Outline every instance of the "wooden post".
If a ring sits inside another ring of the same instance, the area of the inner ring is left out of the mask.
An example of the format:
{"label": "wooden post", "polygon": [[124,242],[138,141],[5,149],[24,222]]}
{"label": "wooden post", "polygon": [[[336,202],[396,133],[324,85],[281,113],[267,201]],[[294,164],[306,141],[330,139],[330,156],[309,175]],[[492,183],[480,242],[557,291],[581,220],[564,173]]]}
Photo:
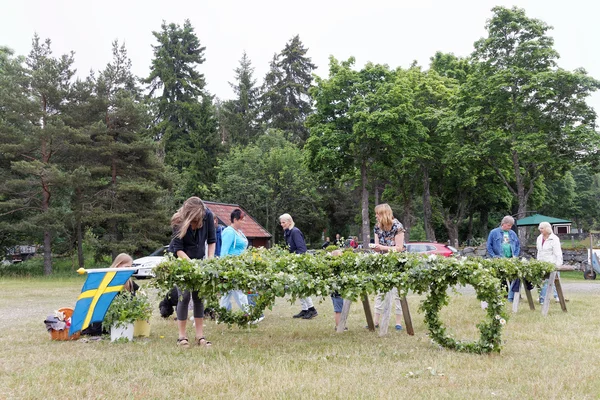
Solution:
{"label": "wooden post", "polygon": [[[550,303],[553,296],[553,287],[556,286],[557,295],[561,306],[562,311],[567,312],[566,304],[559,276],[558,271],[555,271],[550,274],[548,281],[548,285],[547,289],[546,294],[542,308],[542,315],[546,316],[548,312]],[[572,269],[558,267],[558,270],[570,270]]]}
{"label": "wooden post", "polygon": [[531,290],[527,287],[528,285],[524,283],[524,288],[527,298],[529,305],[530,310],[535,311],[535,307],[533,298],[531,292]]}
{"label": "wooden post", "polygon": [[363,294],[362,299],[363,306],[365,313],[366,320],[368,328],[371,331],[375,331],[375,327],[370,307],[368,295],[367,294]]}
{"label": "wooden post", "polygon": [[547,289],[542,308],[542,316],[546,316],[548,312],[550,303],[553,296],[554,283],[556,276],[556,271],[552,271],[554,272],[551,272],[548,280],[548,284]]}
{"label": "wooden post", "polygon": [[403,313],[405,325],[406,330],[407,334],[413,336],[414,334],[414,329],[413,329],[411,317],[406,297],[402,297],[400,301]]}
{"label": "wooden post", "polygon": [[343,306],[340,318],[340,321],[337,327],[336,332],[339,333],[343,333],[346,326],[346,322],[349,314],[351,304],[351,300],[344,299],[343,302]]}
{"label": "wooden post", "polygon": [[555,283],[558,296],[562,311],[567,312],[566,303],[562,289],[559,274],[556,275]]}

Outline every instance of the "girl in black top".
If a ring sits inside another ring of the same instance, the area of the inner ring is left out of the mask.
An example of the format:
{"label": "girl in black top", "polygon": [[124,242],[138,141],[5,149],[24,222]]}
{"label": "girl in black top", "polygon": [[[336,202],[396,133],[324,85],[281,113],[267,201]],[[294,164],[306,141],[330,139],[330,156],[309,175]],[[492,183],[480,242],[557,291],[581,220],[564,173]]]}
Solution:
{"label": "girl in black top", "polygon": [[[197,197],[190,197],[174,215],[171,220],[174,236],[169,246],[169,252],[175,254],[178,258],[193,259],[211,258],[214,256],[216,239],[213,216],[211,211],[207,209],[201,199]],[[190,290],[182,291],[178,288],[179,300],[177,306],[177,315],[179,335],[177,344],[182,347],[189,347],[189,342],[186,333],[186,327],[190,294]],[[203,334],[204,300],[198,297],[198,291],[192,291],[191,295],[194,301],[194,315],[196,336],[195,343],[200,346],[210,346],[211,343],[206,340]]]}

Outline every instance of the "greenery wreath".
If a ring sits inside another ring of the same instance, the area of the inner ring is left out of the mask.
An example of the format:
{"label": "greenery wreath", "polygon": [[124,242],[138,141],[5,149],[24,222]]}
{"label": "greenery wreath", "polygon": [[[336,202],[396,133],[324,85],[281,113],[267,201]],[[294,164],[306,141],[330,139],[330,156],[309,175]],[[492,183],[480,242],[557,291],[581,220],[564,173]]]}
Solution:
{"label": "greenery wreath", "polygon": [[[339,257],[323,251],[314,254],[292,255],[283,248],[269,249],[252,249],[239,256],[201,260],[181,260],[170,257],[155,269],[157,287],[167,292],[175,285],[183,289],[197,290],[200,296],[208,299],[209,305],[215,304],[220,295],[231,290],[252,291],[259,294],[255,306],[244,312],[232,312],[218,307],[219,322],[245,327],[260,316],[266,308],[272,308],[277,297],[289,296],[291,301],[311,296],[326,296],[335,291],[344,298],[355,301],[365,295],[390,291],[395,286],[402,297],[410,291],[427,295],[421,306],[432,340],[440,346],[462,352],[482,353],[497,352],[501,350],[501,330],[507,319],[500,287],[500,280],[522,278],[538,285],[555,267],[549,263],[515,258],[505,259],[445,258],[436,256],[401,253],[378,254],[366,252],[344,251]],[[448,303],[447,288],[470,284],[475,288],[478,299],[488,303],[486,319],[477,325],[480,331],[480,339],[475,342],[456,340],[449,335],[439,317],[439,310]]]}

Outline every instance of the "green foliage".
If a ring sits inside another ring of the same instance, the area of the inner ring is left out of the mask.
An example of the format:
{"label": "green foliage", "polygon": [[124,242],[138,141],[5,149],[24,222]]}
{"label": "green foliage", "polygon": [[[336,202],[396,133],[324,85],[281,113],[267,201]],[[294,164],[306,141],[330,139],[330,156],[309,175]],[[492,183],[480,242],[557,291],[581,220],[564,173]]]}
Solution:
{"label": "green foliage", "polygon": [[183,25],[162,23],[160,32],[152,32],[159,44],[155,44],[150,76],[143,81],[149,84],[149,97],[152,107],[154,120],[152,132],[155,140],[160,141],[164,152],[164,160],[167,165],[175,167],[180,174],[183,185],[180,195],[183,199],[195,194],[204,197],[208,194],[206,189],[215,181],[214,166],[220,150],[220,143],[212,98],[205,89],[205,80],[203,75],[196,70],[204,61],[204,50],[189,20],[186,20]]}
{"label": "green foliage", "polygon": [[230,84],[236,96],[233,100],[226,101],[221,105],[219,118],[221,135],[222,139],[231,145],[246,145],[255,140],[260,132],[258,124],[259,98],[259,89],[256,85],[256,81],[253,77],[254,69],[245,51],[239,63],[239,67],[235,69],[235,82]]}
{"label": "green foliage", "polygon": [[72,66],[74,62],[72,53],[57,57],[53,55],[50,39],[42,42],[36,34],[32,41],[32,50],[27,58],[11,59],[10,54],[3,50],[0,59],[0,71],[2,75],[2,87],[0,101],[3,110],[0,115],[0,152],[2,156],[1,166],[7,169],[3,173],[5,179],[0,188],[0,215],[10,215],[17,220],[16,226],[10,229],[25,234],[44,246],[44,273],[52,273],[51,248],[53,239],[61,234],[64,228],[62,221],[69,208],[63,208],[56,198],[60,198],[63,186],[69,182],[67,171],[72,149],[82,141],[75,131],[66,125],[66,106],[68,102],[74,73]]}
{"label": "green foliage", "polygon": [[[16,263],[0,263],[0,276],[5,277],[24,277],[28,278],[35,277],[39,277],[44,275],[44,262],[42,256],[38,255],[24,261]],[[52,276],[59,277],[73,277],[76,271],[79,267],[76,258],[65,256],[59,257],[55,256],[53,259],[53,269]],[[92,254],[86,254],[86,258],[85,262],[86,268],[103,268],[110,264],[110,259],[101,259],[97,261],[93,260]]]}
{"label": "green foliage", "polygon": [[456,110],[462,121],[460,130],[465,136],[465,148],[489,164],[517,200],[519,216],[523,217],[533,190],[542,178],[553,179],[570,169],[575,161],[597,159],[598,136],[595,130],[595,112],[586,104],[585,99],[600,86],[600,82],[590,77],[581,69],[570,72],[557,67],[558,54],[553,47],[553,39],[546,33],[551,29],[545,22],[526,17],[524,9],[495,7],[493,16],[486,25],[488,36],[476,42],[472,58],[473,65],[472,73],[461,88]]}
{"label": "green foliage", "polygon": [[113,60],[100,74],[95,84],[96,104],[99,111],[98,120],[90,129],[96,157],[87,165],[91,179],[85,180],[90,186],[74,192],[81,195],[75,203],[93,203],[82,217],[85,222],[93,226],[93,231],[98,240],[96,250],[99,256],[109,254],[113,256],[122,252],[133,252],[140,248],[152,249],[163,244],[168,234],[167,210],[162,200],[171,184],[166,178],[164,165],[156,154],[157,147],[151,140],[143,135],[146,126],[148,109],[141,99],[141,90],[131,72],[131,64],[124,46],[113,45]]}
{"label": "green foliage", "polygon": [[425,132],[421,124],[415,120],[416,111],[413,107],[413,94],[409,80],[405,74],[390,70],[389,66],[369,63],[360,71],[353,70],[355,58],[340,62],[331,56],[328,79],[316,78],[317,85],[310,90],[316,102],[316,112],[309,117],[307,124],[310,130],[310,136],[305,146],[309,167],[314,171],[326,171],[336,176],[348,176],[360,183],[362,203],[362,230],[363,240],[370,238],[368,183],[378,165],[391,166],[411,159],[411,155],[420,145],[419,140]]}
{"label": "green foliage", "polygon": [[108,330],[113,326],[122,327],[130,323],[133,323],[138,320],[143,320],[148,321],[152,314],[152,306],[146,294],[142,291],[138,290],[135,296],[126,291],[119,293],[113,300],[106,313],[102,323],[103,328]]}
{"label": "green foliage", "polygon": [[313,78],[312,72],[316,67],[306,55],[308,50],[304,46],[297,34],[286,45],[280,54],[275,55],[271,63],[271,67],[264,80],[261,99],[262,119],[266,124],[268,128],[273,128],[281,130],[285,133],[287,139],[298,144],[303,144],[308,136],[308,131],[305,126],[305,122],[312,109],[312,103],[309,93]]}
{"label": "green foliage", "polygon": [[228,156],[219,163],[217,184],[213,187],[220,201],[242,205],[258,222],[274,235],[275,244],[282,239],[282,231],[277,220],[280,215],[287,212],[292,215],[296,224],[308,238],[319,239],[325,224],[323,214],[319,207],[319,196],[316,189],[316,180],[304,164],[302,151],[283,137],[281,131],[269,130],[253,144],[246,147],[233,147]]}
{"label": "green foliage", "polygon": [[[358,253],[348,251],[336,256],[323,252],[301,255],[291,254],[283,249],[253,249],[237,257],[218,258],[207,260],[183,260],[170,258],[155,268],[156,277],[155,284],[165,291],[176,285],[181,288],[197,290],[201,296],[215,301],[221,294],[231,290],[254,291],[259,293],[257,305],[248,314],[242,311],[229,315],[220,309],[221,320],[245,326],[260,315],[263,307],[271,307],[276,298],[288,296],[293,303],[298,298],[314,296],[325,296],[337,291],[343,298],[355,301],[363,295],[389,291],[396,286],[401,297],[410,291],[420,294],[429,293],[421,305],[432,340],[442,346],[459,351],[477,353],[499,352],[501,348],[501,329],[507,317],[503,309],[504,301],[499,283],[505,279],[522,278],[539,285],[545,275],[555,269],[551,263],[513,259],[499,259],[477,260],[462,258],[448,258],[402,253],[373,254],[364,252]],[[481,335],[478,342],[457,341],[449,335],[439,317],[439,311],[448,301],[447,289],[459,285],[471,284],[475,289],[479,300],[488,302],[487,318],[478,325]]]}

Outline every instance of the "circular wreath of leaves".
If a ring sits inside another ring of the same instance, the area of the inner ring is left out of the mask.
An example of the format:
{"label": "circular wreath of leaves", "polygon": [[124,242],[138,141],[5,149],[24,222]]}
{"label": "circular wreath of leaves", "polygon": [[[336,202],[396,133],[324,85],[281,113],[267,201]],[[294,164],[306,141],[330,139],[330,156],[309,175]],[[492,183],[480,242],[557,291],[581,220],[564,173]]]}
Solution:
{"label": "circular wreath of leaves", "polygon": [[[482,259],[450,258],[402,253],[389,253],[384,255],[361,252],[346,251],[338,257],[325,252],[318,252],[314,255],[297,255],[278,248],[270,250],[253,249],[239,256],[192,261],[169,258],[155,269],[156,278],[155,285],[165,291],[176,285],[183,289],[195,290],[211,304],[217,304],[217,298],[231,290],[252,291],[259,294],[256,300],[256,306],[244,311],[231,312],[217,306],[219,322],[244,327],[261,316],[265,308],[272,308],[277,297],[290,296],[290,301],[311,296],[326,296],[337,291],[343,298],[354,301],[365,295],[388,291],[397,286],[400,296],[404,296],[410,291],[426,295],[420,306],[432,340],[440,346],[462,352],[480,353],[499,352],[501,348],[501,330],[507,319],[500,283],[504,279],[512,280],[518,277],[539,285],[544,277],[555,268],[552,264],[533,260],[517,259]],[[480,336],[478,342],[455,340],[447,331],[439,316],[440,309],[448,303],[448,288],[458,285],[470,284],[475,288],[478,299],[488,303],[486,318],[478,324]]]}
{"label": "circular wreath of leaves", "polygon": [[[495,275],[492,270],[488,270],[477,262],[456,259],[454,263],[436,263],[437,275],[436,284],[431,285],[426,297],[423,301],[420,308],[425,314],[424,320],[429,329],[429,333],[432,341],[443,347],[461,352],[478,353],[500,352],[502,347],[501,334],[502,326],[506,323],[507,317],[504,308],[504,300],[499,279]],[[448,289],[458,284],[462,285],[471,284],[475,289],[478,300],[487,302],[487,309],[486,318],[476,325],[481,333],[478,341],[455,340],[448,332],[440,317],[440,312],[444,305],[448,305],[449,296]]]}

